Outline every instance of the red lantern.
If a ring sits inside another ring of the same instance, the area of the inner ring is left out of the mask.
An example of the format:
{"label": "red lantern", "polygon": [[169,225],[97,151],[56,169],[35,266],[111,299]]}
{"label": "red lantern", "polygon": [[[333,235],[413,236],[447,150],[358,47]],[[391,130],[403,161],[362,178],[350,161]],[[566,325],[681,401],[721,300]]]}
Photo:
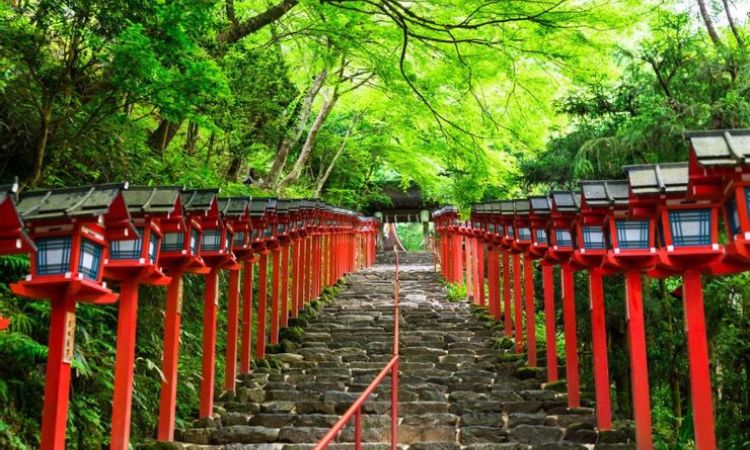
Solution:
{"label": "red lantern", "polygon": [[[545,254],[545,263],[561,264],[562,298],[566,362],[566,385],[568,397],[568,404],[570,408],[576,408],[580,406],[579,372],[578,365],[575,304],[574,276],[575,266],[570,263],[570,258],[575,249],[575,241],[572,232],[575,219],[579,212],[580,204],[580,194],[572,191],[551,191],[550,196],[552,201],[551,222],[549,226],[551,238],[551,246]],[[547,273],[544,277],[546,285],[551,285],[552,281],[551,269],[547,269]]]}
{"label": "red lantern", "polygon": [[656,235],[657,202],[660,195],[673,192],[678,185],[678,191],[683,191],[687,178],[686,173],[682,175],[683,169],[673,165],[663,167],[668,170],[643,170],[648,166],[637,166],[625,167],[629,181],[629,199],[627,208],[617,208],[610,210],[607,219],[609,247],[605,262],[625,272],[626,280],[626,299],[631,370],[631,387],[633,394],[633,406],[636,429],[636,443],[641,448],[652,448],[651,416],[643,308],[641,271],[654,271],[658,262]]}
{"label": "red lantern", "polygon": [[[236,389],[237,361],[237,343],[239,339],[239,308],[240,262],[244,263],[244,285],[250,284],[250,290],[246,286],[244,291],[243,324],[243,344],[249,342],[249,330],[251,322],[252,306],[252,263],[248,261],[252,259],[251,228],[249,212],[250,197],[225,197],[219,199],[219,208],[224,221],[232,231],[232,238],[230,242],[232,252],[238,260],[238,265],[229,269],[229,276],[227,300],[227,321],[228,319],[225,378],[224,390],[232,392]],[[249,345],[243,345],[241,368],[246,364],[249,372]]]}
{"label": "red lantern", "polygon": [[256,358],[265,359],[266,331],[266,321],[268,294],[267,286],[268,270],[268,256],[275,243],[275,218],[276,198],[253,198],[250,207],[250,211],[252,222],[253,250],[259,254],[259,265],[258,314],[258,327],[256,331]]}
{"label": "red lantern", "polygon": [[590,247],[578,246],[571,259],[577,267],[588,270],[589,280],[589,293],[591,314],[593,358],[597,419],[597,429],[602,430],[611,430],[611,412],[610,401],[605,312],[605,304],[603,294],[603,277],[614,272],[602,266],[608,249],[602,248],[591,239],[591,229],[600,230],[606,236],[607,216],[612,209],[628,207],[629,187],[627,180],[611,180],[607,181],[581,181],[580,185],[582,189],[581,212],[575,223],[576,235],[581,236],[588,232],[589,238],[585,243],[594,243]]}
{"label": "red lantern", "polygon": [[104,277],[120,281],[120,293],[112,416],[111,449],[129,449],[134,364],[137,321],[138,291],[140,284],[167,285],[171,279],[164,274],[159,266],[159,252],[162,239],[161,220],[181,215],[180,188],[170,187],[143,187],[129,189],[123,193],[133,222],[140,234],[133,239],[109,242],[109,257],[105,260]]}
{"label": "red lantern", "polygon": [[658,228],[660,232],[659,260],[654,274],[658,276],[669,275],[683,275],[683,296],[685,312],[692,401],[694,405],[701,405],[694,409],[694,424],[697,449],[716,449],[708,353],[702,291],[701,273],[711,271],[724,258],[724,248],[719,242],[718,221],[722,203],[717,196],[710,197],[707,191],[700,189],[703,178],[695,174],[689,181],[688,164],[673,164],[633,166],[627,168],[632,190],[645,201],[653,201],[658,213]]}
{"label": "red lantern", "polygon": [[130,238],[137,235],[121,192],[127,185],[121,184],[104,185],[29,192],[21,195],[17,208],[37,248],[31,252],[31,274],[23,281],[10,286],[15,295],[37,299],[51,299],[50,325],[40,448],[47,450],[63,450],[65,443],[70,375],[70,366],[74,356],[75,312],[76,301],[96,304],[113,303],[118,296],[111,292],[103,281],[103,267],[109,241]]}

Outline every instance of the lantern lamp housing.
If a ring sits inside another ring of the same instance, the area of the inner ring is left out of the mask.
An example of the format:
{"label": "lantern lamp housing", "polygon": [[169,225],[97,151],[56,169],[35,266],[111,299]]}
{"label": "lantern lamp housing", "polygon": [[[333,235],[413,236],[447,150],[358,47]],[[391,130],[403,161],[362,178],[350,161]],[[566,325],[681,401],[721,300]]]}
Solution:
{"label": "lantern lamp housing", "polygon": [[[718,229],[720,202],[707,199],[694,200],[687,197],[689,174],[689,163],[669,163],[671,164],[627,166],[627,170],[632,193],[641,198],[652,201],[656,211],[656,221],[659,232],[659,267],[664,271],[682,272],[686,267],[700,269],[721,259],[724,252],[723,246],[719,244]],[[618,238],[621,233],[622,225],[616,222],[618,229]]]}
{"label": "lantern lamp housing", "polygon": [[114,240],[131,239],[139,234],[132,223],[122,192],[128,184],[109,184],[102,185],[29,192],[21,195],[16,208],[29,231],[29,235],[36,245],[36,250],[31,253],[31,270],[25,281],[11,286],[17,295],[33,298],[53,298],[66,291],[77,291],[77,301],[96,303],[109,303],[116,299],[103,281],[103,267],[110,241]]}
{"label": "lantern lamp housing", "polygon": [[500,202],[500,210],[501,220],[500,225],[502,226],[503,234],[503,239],[502,243],[505,248],[511,248],[512,245],[516,238],[516,235],[514,227],[515,203],[513,200],[504,200]]}
{"label": "lantern lamp housing", "polygon": [[530,207],[529,220],[531,231],[532,243],[529,249],[529,256],[535,258],[539,258],[543,257],[549,245],[549,237],[547,227],[551,212],[551,203],[549,197],[545,195],[533,196],[528,197]]}
{"label": "lantern lamp housing", "polygon": [[610,235],[611,231],[607,218],[612,210],[628,210],[629,185],[627,180],[587,180],[579,182],[581,189],[581,198],[580,213],[576,218],[574,225],[575,234],[581,237],[580,244],[575,250],[572,259],[579,268],[588,269],[601,266],[612,242]]}
{"label": "lantern lamp housing", "polygon": [[[726,256],[720,263],[716,263],[715,273],[720,274],[735,273],[745,271],[750,264],[750,129],[728,129],[722,130],[692,131],[685,134],[690,143],[688,197],[697,200],[708,200],[714,203],[719,203],[727,232]],[[693,219],[694,226],[701,226]]]}
{"label": "lantern lamp housing", "polygon": [[238,258],[242,259],[251,255],[251,227],[249,209],[251,201],[251,197],[241,196],[235,197],[221,197],[218,199],[219,205],[219,209],[225,223],[231,228],[231,232],[227,237],[224,243],[226,252],[231,252]]}
{"label": "lantern lamp housing", "polygon": [[532,236],[529,217],[530,211],[530,201],[527,199],[518,199],[514,201],[515,213],[513,217],[513,226],[515,230],[515,238],[513,242],[512,248],[514,251],[523,252],[532,244]]}
{"label": "lantern lamp housing", "polygon": [[150,284],[164,284],[169,280],[163,273],[160,264],[160,254],[163,235],[161,220],[165,220],[167,224],[172,216],[181,216],[181,208],[180,197],[181,188],[172,186],[160,186],[156,187],[134,187],[122,192],[128,207],[132,220],[138,231],[138,236],[133,239],[114,241],[110,242],[108,257],[105,261],[105,277],[120,280],[131,279]]}

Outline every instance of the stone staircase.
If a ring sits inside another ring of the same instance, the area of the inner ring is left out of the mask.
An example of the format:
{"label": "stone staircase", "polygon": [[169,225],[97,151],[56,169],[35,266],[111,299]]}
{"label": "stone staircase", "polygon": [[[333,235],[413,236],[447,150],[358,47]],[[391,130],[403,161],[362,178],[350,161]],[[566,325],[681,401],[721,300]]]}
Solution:
{"label": "stone staircase", "polygon": [[[502,326],[484,318],[482,312],[463,303],[450,303],[437,274],[433,273],[431,254],[401,254],[401,319],[399,399],[399,447],[412,450],[581,449],[617,450],[635,448],[628,430],[596,433],[593,408],[567,409],[565,394],[541,387],[545,370],[530,370],[524,366],[524,355],[513,354],[502,338]],[[177,431],[178,442],[165,448],[238,450],[243,449],[310,450],[382,369],[391,356],[393,324],[393,255],[381,255],[379,265],[348,277],[340,293],[310,321],[295,353],[269,355],[271,364],[241,378],[236,394],[224,396],[215,408],[215,418],[198,420],[191,429]],[[363,450],[390,449],[390,377],[386,379],[363,407]],[[353,449],[354,431],[350,425],[329,448],[334,450]]]}

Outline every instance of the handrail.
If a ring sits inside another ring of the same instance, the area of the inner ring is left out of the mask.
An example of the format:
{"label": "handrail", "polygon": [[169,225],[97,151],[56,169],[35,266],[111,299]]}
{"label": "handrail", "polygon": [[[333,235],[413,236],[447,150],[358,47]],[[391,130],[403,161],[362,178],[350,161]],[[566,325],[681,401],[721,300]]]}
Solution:
{"label": "handrail", "polygon": [[394,331],[393,356],[376,377],[316,445],[313,450],[324,450],[350,422],[353,417],[355,421],[355,434],[354,439],[355,450],[361,450],[362,431],[361,418],[363,405],[390,372],[392,381],[391,392],[391,450],[397,450],[398,408],[398,382],[399,342],[399,301],[400,291],[399,268],[399,251],[394,245],[395,263],[394,302]]}

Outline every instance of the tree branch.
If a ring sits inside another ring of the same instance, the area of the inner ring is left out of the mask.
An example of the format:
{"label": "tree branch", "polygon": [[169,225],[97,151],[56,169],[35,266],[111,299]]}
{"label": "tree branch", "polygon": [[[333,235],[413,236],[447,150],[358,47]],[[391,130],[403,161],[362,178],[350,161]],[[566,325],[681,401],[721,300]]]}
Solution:
{"label": "tree branch", "polygon": [[218,41],[227,44],[232,44],[274,22],[278,20],[282,17],[298,4],[300,0],[282,0],[265,11],[242,22],[235,23],[226,31],[218,35]]}

